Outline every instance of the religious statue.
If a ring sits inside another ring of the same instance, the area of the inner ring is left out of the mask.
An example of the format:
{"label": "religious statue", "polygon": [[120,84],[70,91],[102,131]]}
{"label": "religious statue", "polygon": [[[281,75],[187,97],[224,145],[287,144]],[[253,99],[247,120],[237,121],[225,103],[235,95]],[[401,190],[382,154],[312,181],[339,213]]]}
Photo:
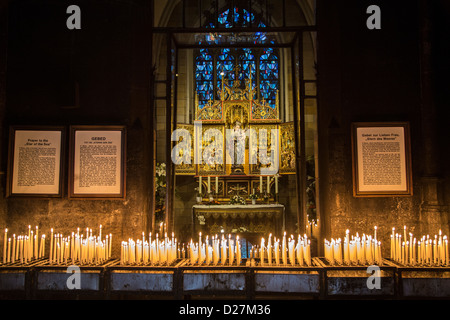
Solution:
{"label": "religious statue", "polygon": [[236,121],[234,126],[231,132],[229,139],[228,151],[231,156],[232,160],[232,174],[245,174],[243,165],[245,158],[245,154],[246,138],[247,130],[241,128],[241,121]]}

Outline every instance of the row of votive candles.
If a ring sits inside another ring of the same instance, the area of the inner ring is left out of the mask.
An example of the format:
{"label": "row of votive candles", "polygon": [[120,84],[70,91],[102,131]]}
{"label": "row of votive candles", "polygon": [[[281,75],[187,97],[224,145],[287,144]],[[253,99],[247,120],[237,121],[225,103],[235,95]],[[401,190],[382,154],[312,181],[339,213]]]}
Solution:
{"label": "row of votive candles", "polygon": [[374,237],[364,234],[361,238],[358,233],[354,236],[350,237],[349,230],[346,230],[346,235],[343,242],[340,238],[338,239],[324,240],[324,258],[332,265],[359,265],[374,264],[381,265],[382,261],[381,242],[376,239],[376,228],[375,226],[375,233]]}
{"label": "row of votive candles", "polygon": [[391,254],[390,256],[392,260],[402,264],[414,266],[415,265],[448,266],[449,262],[448,241],[447,236],[442,236],[441,230],[439,230],[439,235],[435,235],[433,240],[429,235],[423,236],[418,240],[414,237],[412,233],[409,233],[409,241],[406,234],[406,226],[404,226],[404,230],[403,239],[401,234],[395,233],[395,228],[392,229],[391,240]]}
{"label": "row of votive candles", "polygon": [[[205,241],[203,241],[201,232],[199,234],[199,241],[194,243],[192,239],[191,240],[187,247],[187,259],[191,265],[231,265],[235,264],[239,266],[242,261],[242,252],[241,243],[238,236],[236,236],[236,240],[232,239],[230,234],[227,239],[223,234],[220,240],[217,235],[211,237],[211,240],[207,234]],[[182,257],[184,257],[186,253],[182,252]]]}
{"label": "row of votive candles", "polygon": [[[54,234],[53,228],[51,228],[49,251],[48,255],[50,264],[65,264],[69,261],[76,262],[81,265],[86,264],[100,264],[111,258],[112,234],[106,235],[106,239],[102,239],[102,226],[100,225],[99,235],[95,236],[92,235],[92,229],[86,228],[86,235],[80,233],[79,227],[76,232],[72,232],[71,236],[64,236],[60,233]],[[27,264],[33,260],[44,258],[46,253],[46,237],[44,233],[39,239],[39,227],[36,225],[36,231],[31,230],[31,226],[28,226],[28,234],[16,236],[14,233],[12,239],[8,237],[8,229],[5,229],[3,255],[3,264],[19,262]]]}
{"label": "row of votive candles", "polygon": [[297,264],[301,266],[311,266],[311,258],[310,241],[305,233],[304,237],[298,234],[297,243],[293,235],[287,238],[286,239],[286,232],[281,240],[275,237],[272,244],[272,234],[270,234],[266,245],[264,237],[261,240],[261,245],[250,255],[260,259],[260,266],[270,266],[274,265],[277,266],[282,265],[286,266],[289,265],[294,266]]}
{"label": "row of votive candles", "polygon": [[3,260],[3,264],[10,263],[14,263],[20,261],[20,263],[27,263],[34,259],[38,259],[44,257],[45,253],[45,235],[41,235],[41,241],[39,241],[39,229],[36,225],[36,232],[32,231],[30,225],[28,228],[28,234],[20,235],[16,236],[14,233],[12,238],[8,238],[8,228],[5,229],[4,237]]}
{"label": "row of votive candles", "polygon": [[[285,234],[282,240],[274,238],[272,244],[272,235],[270,234],[266,245],[264,237],[261,240],[261,245],[252,247],[250,254],[250,258],[246,262],[249,266],[255,258],[259,260],[259,264],[262,266],[296,265],[297,262],[300,265],[311,265],[310,240],[305,237],[298,236],[298,241],[296,242],[293,235],[287,239]],[[235,265],[240,266],[242,262],[242,249],[241,242],[238,235],[235,240],[229,234],[227,239],[224,234],[220,239],[217,235],[210,238],[207,236],[204,242],[200,233],[198,242],[191,241],[188,246],[188,260],[191,265]]]}
{"label": "row of votive candles", "polygon": [[101,264],[110,259],[111,258],[112,238],[112,234],[106,235],[105,239],[102,239],[102,227],[100,224],[99,235],[92,235],[92,229],[86,227],[86,234],[80,234],[80,228],[77,228],[77,232],[72,232],[70,236],[63,236],[63,234],[55,234],[54,236],[53,227],[51,230],[49,260],[49,264],[65,264],[69,261],[76,262],[81,265],[96,264]]}
{"label": "row of votive candles", "polygon": [[130,238],[126,241],[122,241],[121,246],[120,265],[145,265],[149,264],[154,265],[171,265],[178,257],[177,240],[172,232],[172,238],[167,237],[167,232],[165,235],[164,239],[159,239],[159,235],[157,234],[155,239],[152,240],[151,232],[148,239],[145,238],[144,232],[141,239],[134,240]]}

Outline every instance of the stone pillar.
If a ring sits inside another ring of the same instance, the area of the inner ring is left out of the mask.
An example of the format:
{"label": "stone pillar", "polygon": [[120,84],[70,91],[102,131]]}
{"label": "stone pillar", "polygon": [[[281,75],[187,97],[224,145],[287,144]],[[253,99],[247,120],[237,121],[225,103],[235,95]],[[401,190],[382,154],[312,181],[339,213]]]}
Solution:
{"label": "stone pillar", "polygon": [[425,0],[420,0],[419,12],[420,16],[420,63],[421,85],[421,102],[420,106],[421,126],[421,152],[423,163],[423,171],[421,179],[422,191],[422,202],[420,210],[420,223],[422,233],[436,234],[440,228],[447,229],[443,232],[448,233],[448,208],[444,203],[441,191],[442,180],[441,175],[439,147],[438,143],[436,107],[434,99],[432,63],[432,42],[431,38],[432,32],[432,2]]}
{"label": "stone pillar", "polygon": [[[4,134],[8,130],[4,128],[5,123],[6,103],[6,79],[7,63],[8,23],[8,9],[7,2],[0,4],[0,74],[0,147],[3,151],[4,145],[8,143]],[[3,189],[3,184],[0,184],[0,225],[7,225],[7,207],[6,200],[3,196],[5,193]],[[6,160],[2,159],[2,163],[6,163]],[[6,171],[0,173],[1,174],[5,175]]]}

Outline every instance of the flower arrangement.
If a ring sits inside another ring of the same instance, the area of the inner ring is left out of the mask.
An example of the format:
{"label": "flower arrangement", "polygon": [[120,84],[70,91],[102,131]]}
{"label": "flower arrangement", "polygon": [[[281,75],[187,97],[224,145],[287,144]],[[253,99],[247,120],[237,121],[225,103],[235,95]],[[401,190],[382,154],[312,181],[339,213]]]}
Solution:
{"label": "flower arrangement", "polygon": [[259,198],[258,194],[257,193],[253,193],[249,195],[249,199],[255,200]]}
{"label": "flower arrangement", "polygon": [[166,163],[157,163],[155,170],[155,206],[156,222],[162,221],[164,218],[165,203],[166,189]]}
{"label": "flower arrangement", "polygon": [[245,205],[246,203],[245,199],[239,195],[235,195],[230,198],[230,204],[236,204],[241,205],[239,204]]}

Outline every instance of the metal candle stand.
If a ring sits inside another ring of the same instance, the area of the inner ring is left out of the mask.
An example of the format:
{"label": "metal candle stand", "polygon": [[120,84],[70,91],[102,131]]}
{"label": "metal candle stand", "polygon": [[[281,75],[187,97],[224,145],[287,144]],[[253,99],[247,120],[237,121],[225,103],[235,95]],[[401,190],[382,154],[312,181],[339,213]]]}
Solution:
{"label": "metal candle stand", "polygon": [[81,290],[72,290],[67,287],[68,279],[73,275],[68,271],[71,261],[65,264],[50,264],[48,259],[32,260],[29,264],[11,263],[0,265],[0,296],[5,298],[34,299],[60,297],[70,299],[87,297],[104,299],[146,296],[161,296],[170,298],[183,299],[192,296],[233,296],[248,299],[260,297],[269,297],[304,296],[328,299],[349,297],[354,298],[416,298],[421,297],[450,298],[450,266],[404,266],[384,258],[379,268],[380,288],[369,289],[368,280],[372,274],[368,270],[369,265],[331,265],[322,257],[313,257],[311,266],[295,264],[269,265],[266,259],[263,264],[259,258],[242,259],[241,265],[220,264],[216,265],[190,265],[188,259],[178,259],[170,265],[120,265],[120,260],[109,260],[102,264],[79,266]]}

